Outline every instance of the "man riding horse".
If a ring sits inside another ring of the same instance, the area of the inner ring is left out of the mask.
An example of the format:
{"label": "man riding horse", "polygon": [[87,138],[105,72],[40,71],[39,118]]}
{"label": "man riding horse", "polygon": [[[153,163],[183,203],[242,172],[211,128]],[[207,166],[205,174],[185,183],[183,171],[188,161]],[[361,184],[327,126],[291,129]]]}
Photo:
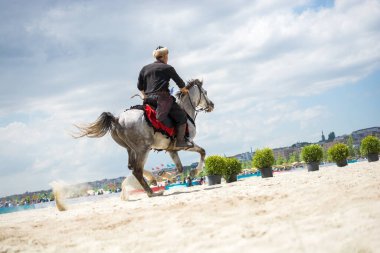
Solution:
{"label": "man riding horse", "polygon": [[[184,139],[186,124],[188,122],[188,131],[189,137],[192,141],[196,134],[195,117],[199,111],[211,112],[214,108],[214,104],[208,97],[207,92],[203,86],[203,82],[198,79],[189,80],[186,86],[173,67],[167,64],[168,58],[168,49],[159,46],[153,53],[157,61],[144,67],[140,73],[138,84],[139,89],[143,94],[145,103],[149,103],[157,107],[158,119],[163,121],[166,125],[168,116],[173,120],[176,125],[177,131],[177,142],[175,147],[172,143],[172,140],[162,133],[155,131],[153,127],[149,123],[146,111],[134,107],[124,111],[119,116],[115,116],[110,112],[105,112],[101,113],[97,120],[91,123],[77,126],[79,132],[73,135],[76,138],[87,136],[91,138],[99,138],[109,133],[115,142],[128,151],[128,166],[134,176],[143,188],[149,197],[162,195],[162,192],[158,193],[154,193],[144,178],[144,166],[150,151],[153,149],[158,150],[166,150],[169,154],[180,174],[184,171],[177,151],[184,150],[200,153],[200,159],[197,168],[191,171],[195,174],[202,171],[206,153],[204,149],[195,143],[189,145]],[[170,95],[168,87],[170,78],[174,80],[183,93],[188,93],[185,95],[177,95],[177,101]],[[126,196],[126,191],[124,186],[122,196]]]}
{"label": "man riding horse", "polygon": [[171,118],[174,122],[176,127],[176,142],[175,146],[181,148],[189,148],[193,147],[193,143],[188,143],[185,139],[185,135],[187,118],[186,114],[175,101],[174,97],[170,95],[169,84],[171,78],[177,85],[182,93],[187,94],[188,90],[185,86],[184,82],[180,77],[172,66],[168,64],[168,48],[160,46],[155,50],[153,51],[153,55],[156,61],[143,67],[140,72],[137,85],[138,88],[142,94],[144,99],[144,103],[148,104],[156,108],[156,118],[165,125],[170,127],[169,122]]}

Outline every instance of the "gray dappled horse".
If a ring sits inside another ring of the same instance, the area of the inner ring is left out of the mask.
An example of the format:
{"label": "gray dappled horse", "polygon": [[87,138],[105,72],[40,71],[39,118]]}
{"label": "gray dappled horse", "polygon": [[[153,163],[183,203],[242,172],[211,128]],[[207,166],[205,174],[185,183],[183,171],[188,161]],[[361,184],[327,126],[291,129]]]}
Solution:
{"label": "gray dappled horse", "polygon": [[[148,124],[145,119],[143,110],[137,109],[129,109],[120,114],[117,118],[111,113],[107,112],[103,112],[96,121],[85,126],[77,126],[81,132],[74,137],[78,138],[86,136],[91,138],[104,136],[109,131],[113,139],[121,146],[127,149],[128,153],[128,167],[141,185],[149,197],[160,195],[163,193],[154,193],[145,180],[143,175],[145,162],[151,149],[162,150],[166,150],[169,154],[176,166],[178,172],[182,174],[183,168],[180,159],[178,155],[178,151],[183,149],[175,147],[172,140],[159,132],[155,132]],[[211,112],[214,108],[213,102],[208,98],[207,93],[202,86],[203,82],[197,79],[188,82],[186,86],[190,92],[186,94],[176,93],[177,102],[186,112],[192,120],[188,120],[189,137],[192,141],[196,134],[196,127],[194,123],[197,112],[202,111]],[[194,143],[194,147],[186,149],[186,150],[200,153],[200,161],[197,167],[192,173],[197,174],[203,169],[205,154],[205,150]]]}

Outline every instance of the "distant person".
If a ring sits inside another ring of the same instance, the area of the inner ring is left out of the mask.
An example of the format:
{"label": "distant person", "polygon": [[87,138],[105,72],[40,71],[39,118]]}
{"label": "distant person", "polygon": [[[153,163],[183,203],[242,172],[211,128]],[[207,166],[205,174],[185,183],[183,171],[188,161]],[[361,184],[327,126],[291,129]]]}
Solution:
{"label": "distant person", "polygon": [[189,187],[194,186],[192,184],[192,180],[190,176],[188,176],[187,179],[187,186]]}

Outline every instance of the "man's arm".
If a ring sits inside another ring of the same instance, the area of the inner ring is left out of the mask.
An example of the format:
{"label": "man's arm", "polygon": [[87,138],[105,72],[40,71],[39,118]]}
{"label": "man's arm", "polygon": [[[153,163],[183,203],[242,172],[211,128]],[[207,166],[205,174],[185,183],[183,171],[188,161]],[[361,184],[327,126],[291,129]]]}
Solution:
{"label": "man's arm", "polygon": [[180,89],[184,88],[185,87],[185,83],[180,77],[172,66],[168,69],[168,72],[171,79],[175,82]]}
{"label": "man's arm", "polygon": [[172,80],[174,80],[174,81],[180,89],[181,92],[185,94],[189,93],[188,92],[188,89],[184,86],[186,86],[184,82],[177,73],[173,67],[170,67],[169,69],[169,73]]}
{"label": "man's arm", "polygon": [[137,85],[137,87],[142,93],[145,89],[143,88],[145,88],[144,86],[143,71],[143,70],[141,70],[139,74]]}

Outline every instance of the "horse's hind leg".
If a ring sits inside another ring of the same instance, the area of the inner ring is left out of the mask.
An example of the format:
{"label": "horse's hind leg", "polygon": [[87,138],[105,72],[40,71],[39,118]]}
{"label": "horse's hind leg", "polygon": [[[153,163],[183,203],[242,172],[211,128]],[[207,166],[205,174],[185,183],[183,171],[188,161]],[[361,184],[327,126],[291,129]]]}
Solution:
{"label": "horse's hind leg", "polygon": [[143,169],[133,168],[133,174],[141,185],[146,193],[150,198],[153,194],[153,193],[152,189],[149,186],[145,180],[143,176]]}
{"label": "horse's hind leg", "polygon": [[178,173],[182,173],[183,171],[183,167],[177,151],[168,151],[170,156],[175,164],[176,165],[177,171]]}
{"label": "horse's hind leg", "polygon": [[203,169],[203,166],[206,154],[205,150],[201,147],[195,144],[193,145],[195,146],[186,150],[189,151],[196,152],[200,154],[200,160],[198,165],[196,169],[191,171],[191,176],[195,176],[200,173]]}
{"label": "horse's hind leg", "polygon": [[132,165],[133,172],[132,173],[136,178],[143,188],[149,197],[158,196],[163,194],[163,192],[157,193],[153,193],[152,189],[150,187],[145,180],[143,176],[143,170],[145,163],[147,157],[150,150],[148,149],[147,149],[136,154],[136,158],[133,164]]}
{"label": "horse's hind leg", "polygon": [[117,133],[115,130],[111,132],[111,136],[117,144],[118,144],[123,147],[127,149],[128,153],[128,167],[131,171],[133,169],[132,166],[132,164],[136,163],[134,161],[135,156],[134,153],[131,148],[127,145],[126,141],[121,138]]}

